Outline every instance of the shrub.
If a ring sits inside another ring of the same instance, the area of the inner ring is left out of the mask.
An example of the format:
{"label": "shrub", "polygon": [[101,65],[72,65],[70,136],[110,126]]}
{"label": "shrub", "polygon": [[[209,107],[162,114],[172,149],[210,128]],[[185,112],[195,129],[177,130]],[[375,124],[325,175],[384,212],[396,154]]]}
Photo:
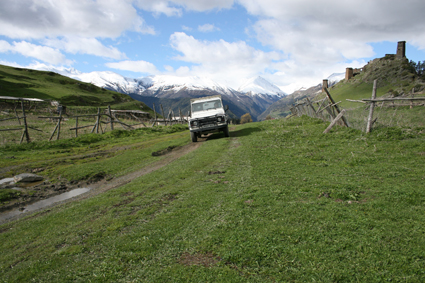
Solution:
{"label": "shrub", "polygon": [[247,113],[241,116],[241,120],[240,123],[242,124],[249,123],[253,121],[251,117],[250,113]]}

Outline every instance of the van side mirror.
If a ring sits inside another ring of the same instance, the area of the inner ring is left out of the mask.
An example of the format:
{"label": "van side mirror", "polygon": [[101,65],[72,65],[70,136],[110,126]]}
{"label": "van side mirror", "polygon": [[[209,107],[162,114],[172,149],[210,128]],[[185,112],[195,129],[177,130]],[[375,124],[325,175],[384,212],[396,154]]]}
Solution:
{"label": "van side mirror", "polygon": [[226,111],[230,110],[229,109],[228,105],[225,105],[224,110]]}

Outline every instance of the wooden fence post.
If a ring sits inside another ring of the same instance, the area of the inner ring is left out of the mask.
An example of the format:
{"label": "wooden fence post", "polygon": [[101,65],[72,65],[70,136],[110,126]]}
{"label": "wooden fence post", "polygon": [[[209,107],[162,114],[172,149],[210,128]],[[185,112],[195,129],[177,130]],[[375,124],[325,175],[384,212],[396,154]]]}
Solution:
{"label": "wooden fence post", "polygon": [[164,112],[162,104],[160,104],[162,114],[165,125],[166,126],[167,125],[166,118],[164,114]]}
{"label": "wooden fence post", "polygon": [[151,127],[153,127],[155,124],[156,126],[157,118],[155,107],[155,103],[153,103],[154,116],[154,120]]}
{"label": "wooden fence post", "polygon": [[316,115],[316,111],[314,107],[308,98],[306,98],[307,103],[313,111],[311,116],[315,117],[319,117]]}
{"label": "wooden fence post", "polygon": [[[370,109],[368,117],[367,125],[366,129],[366,133],[370,133],[372,125],[372,121],[374,108],[375,106],[375,102],[372,101],[370,107]],[[376,98],[377,80],[374,80],[373,84],[372,99],[374,99]]]}
{"label": "wooden fence post", "polygon": [[111,109],[110,105],[108,105],[108,112],[110,117],[108,118],[110,118],[111,128],[112,132],[114,130],[113,123],[113,121]]}
{"label": "wooden fence post", "polygon": [[323,133],[328,133],[331,129],[337,122],[340,118],[342,118],[346,110],[344,108],[338,115],[325,130]]}
{"label": "wooden fence post", "polygon": [[59,140],[60,136],[61,125],[62,117],[62,110],[60,110],[59,117],[58,125],[57,140]]}
{"label": "wooden fence post", "polygon": [[[61,117],[61,113],[60,111],[60,116],[58,122],[55,127],[55,128],[52,133],[49,139],[49,141],[52,139],[56,131],[60,127]],[[59,133],[58,131],[57,139],[59,139]]]}
{"label": "wooden fence post", "polygon": [[76,127],[75,132],[76,130],[75,136],[78,137],[78,115],[76,118]]}
{"label": "wooden fence post", "polygon": [[21,124],[20,118],[16,110],[15,108],[15,112],[14,110],[17,120],[18,118],[18,122],[20,126]]}
{"label": "wooden fence post", "polygon": [[[339,113],[337,114],[341,113],[341,112],[338,106],[335,102],[327,89],[328,88],[324,88],[325,92],[326,92],[327,96],[331,102],[334,106],[334,109]],[[344,116],[341,117],[346,127],[349,127],[348,121],[346,120]]]}
{"label": "wooden fence post", "polygon": [[100,108],[98,108],[97,118],[96,127],[96,133],[99,133],[100,119]]}
{"label": "wooden fence post", "polygon": [[[23,114],[24,128],[24,134],[26,138],[27,143],[31,142],[30,141],[30,139],[28,131],[28,127],[26,119],[26,114],[25,112],[23,100],[21,100],[21,105]],[[22,139],[21,137],[21,141],[22,143]]]}

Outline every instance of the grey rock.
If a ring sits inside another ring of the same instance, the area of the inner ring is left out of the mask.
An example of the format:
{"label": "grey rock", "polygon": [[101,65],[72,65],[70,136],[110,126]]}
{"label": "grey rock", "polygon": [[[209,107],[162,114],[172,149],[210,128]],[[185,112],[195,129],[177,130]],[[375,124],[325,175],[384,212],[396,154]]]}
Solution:
{"label": "grey rock", "polygon": [[22,182],[33,182],[42,181],[44,178],[41,176],[35,174],[29,173],[24,173],[16,176],[14,176],[14,179],[15,183]]}

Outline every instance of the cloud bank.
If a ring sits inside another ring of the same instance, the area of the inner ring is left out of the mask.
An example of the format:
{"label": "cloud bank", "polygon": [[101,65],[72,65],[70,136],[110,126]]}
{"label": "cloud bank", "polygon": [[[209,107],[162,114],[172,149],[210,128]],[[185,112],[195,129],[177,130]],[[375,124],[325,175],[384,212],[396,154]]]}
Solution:
{"label": "cloud bank", "polygon": [[[157,75],[162,68],[164,73],[179,75],[203,75],[222,81],[235,82],[248,77],[261,75],[279,86],[302,84],[306,86],[318,83],[333,72],[343,71],[347,66],[358,67],[365,64],[365,58],[376,56],[371,44],[384,41],[395,42],[404,40],[421,50],[425,50],[425,16],[425,2],[416,0],[395,1],[381,0],[370,1],[326,0],[321,1],[305,0],[112,0],[60,0],[56,1],[40,0],[2,0],[0,4],[0,36],[7,40],[0,39],[0,55],[17,54],[55,65],[73,65],[72,54],[84,54],[107,59],[104,65],[110,68]],[[129,34],[157,37],[160,32],[155,24],[164,18],[181,19],[197,13],[208,15],[217,15],[217,22],[199,23],[195,25],[181,24],[168,34],[168,42],[161,42],[175,52],[166,56],[182,65],[175,69],[168,64],[154,66],[148,53],[142,59],[126,54],[118,43]],[[200,37],[195,35],[225,34],[227,30],[220,26],[220,11],[240,11],[250,15],[250,21],[246,21],[245,36],[235,40]],[[157,21],[146,22],[146,13],[152,14]]]}

